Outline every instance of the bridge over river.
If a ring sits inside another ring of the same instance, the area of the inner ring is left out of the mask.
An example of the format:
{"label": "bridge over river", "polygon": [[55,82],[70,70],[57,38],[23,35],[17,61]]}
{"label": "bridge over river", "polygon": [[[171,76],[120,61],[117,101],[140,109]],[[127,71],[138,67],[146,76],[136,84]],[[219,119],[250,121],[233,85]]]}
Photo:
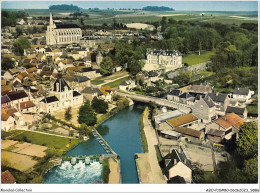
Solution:
{"label": "bridge over river", "polygon": [[154,97],[141,95],[135,94],[128,94],[120,92],[118,92],[118,95],[125,97],[131,98],[131,99],[136,101],[145,102],[149,103],[150,101],[162,106],[166,106],[168,107],[175,108],[184,113],[190,113],[191,111],[191,106],[186,104],[179,103],[174,101],[170,101],[166,99]]}

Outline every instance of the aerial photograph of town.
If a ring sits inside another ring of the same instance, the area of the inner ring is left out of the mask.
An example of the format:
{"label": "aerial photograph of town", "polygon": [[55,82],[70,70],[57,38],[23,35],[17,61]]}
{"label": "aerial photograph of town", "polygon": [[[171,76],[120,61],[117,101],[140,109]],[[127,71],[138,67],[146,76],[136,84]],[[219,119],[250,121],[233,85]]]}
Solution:
{"label": "aerial photograph of town", "polygon": [[1,6],[1,184],[258,184],[258,1],[102,1],[2,1]]}

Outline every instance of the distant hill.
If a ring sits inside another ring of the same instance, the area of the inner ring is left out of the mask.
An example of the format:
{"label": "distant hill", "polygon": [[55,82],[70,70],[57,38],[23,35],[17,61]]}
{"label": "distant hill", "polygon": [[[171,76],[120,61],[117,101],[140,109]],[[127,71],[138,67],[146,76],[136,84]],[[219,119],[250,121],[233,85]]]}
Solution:
{"label": "distant hill", "polygon": [[73,10],[79,11],[81,8],[75,5],[70,4],[72,5],[62,4],[60,5],[53,5],[49,6],[49,9],[52,10],[72,10],[75,11]]}
{"label": "distant hill", "polygon": [[174,9],[172,8],[161,6],[162,7],[154,6],[145,6],[147,7],[143,7],[142,10],[147,11],[174,11]]}

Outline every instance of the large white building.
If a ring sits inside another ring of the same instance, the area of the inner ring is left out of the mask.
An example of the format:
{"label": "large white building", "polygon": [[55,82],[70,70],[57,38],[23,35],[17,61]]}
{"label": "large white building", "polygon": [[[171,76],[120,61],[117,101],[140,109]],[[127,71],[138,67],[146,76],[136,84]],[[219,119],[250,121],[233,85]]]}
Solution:
{"label": "large white building", "polygon": [[82,32],[79,26],[75,24],[63,24],[61,21],[52,19],[52,14],[50,14],[50,19],[49,26],[47,26],[46,37],[47,46],[48,45],[67,44],[75,43],[79,43],[80,40],[82,36]]}
{"label": "large white building", "polygon": [[40,112],[51,113],[51,112],[66,108],[70,106],[75,107],[79,106],[83,104],[83,95],[82,95],[78,92],[73,90],[66,81],[62,77],[60,73],[59,76],[54,83],[50,92],[50,96],[45,98],[40,101]]}
{"label": "large white building", "polygon": [[146,63],[143,69],[144,70],[149,71],[154,70],[163,69],[167,71],[175,70],[176,69],[182,67],[182,55],[179,51],[173,50],[151,50],[147,51],[147,58]]}

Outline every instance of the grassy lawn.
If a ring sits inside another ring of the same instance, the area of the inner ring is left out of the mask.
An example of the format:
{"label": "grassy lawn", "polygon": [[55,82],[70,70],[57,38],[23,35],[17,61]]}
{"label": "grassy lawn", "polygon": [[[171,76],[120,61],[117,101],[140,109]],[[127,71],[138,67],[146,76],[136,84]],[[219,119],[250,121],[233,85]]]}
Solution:
{"label": "grassy lawn", "polygon": [[189,54],[184,56],[183,59],[183,63],[187,63],[189,66],[197,64],[204,62],[209,61],[211,56],[214,54],[214,51],[203,51],[202,50],[201,55],[199,55],[196,53]]}
{"label": "grassy lawn", "polygon": [[104,83],[103,77],[98,77],[98,78],[91,80],[91,84],[96,85]]}
{"label": "grassy lawn", "polygon": [[112,88],[118,87],[122,82],[129,79],[129,77],[124,77],[126,78],[119,79],[115,81],[102,85],[105,86],[110,86]]}
{"label": "grassy lawn", "polygon": [[250,116],[257,117],[258,115],[258,106],[256,105],[251,105],[247,106],[248,115]]}
{"label": "grassy lawn", "polygon": [[[65,151],[72,147],[73,146],[77,145],[82,140],[75,139],[71,139],[60,137],[42,134],[28,131],[24,131],[24,132],[12,138],[13,140],[24,141],[24,139],[27,139],[27,141],[33,144],[42,145],[46,146],[46,147],[58,149],[64,151]],[[15,132],[21,132],[17,130],[16,130]]]}

